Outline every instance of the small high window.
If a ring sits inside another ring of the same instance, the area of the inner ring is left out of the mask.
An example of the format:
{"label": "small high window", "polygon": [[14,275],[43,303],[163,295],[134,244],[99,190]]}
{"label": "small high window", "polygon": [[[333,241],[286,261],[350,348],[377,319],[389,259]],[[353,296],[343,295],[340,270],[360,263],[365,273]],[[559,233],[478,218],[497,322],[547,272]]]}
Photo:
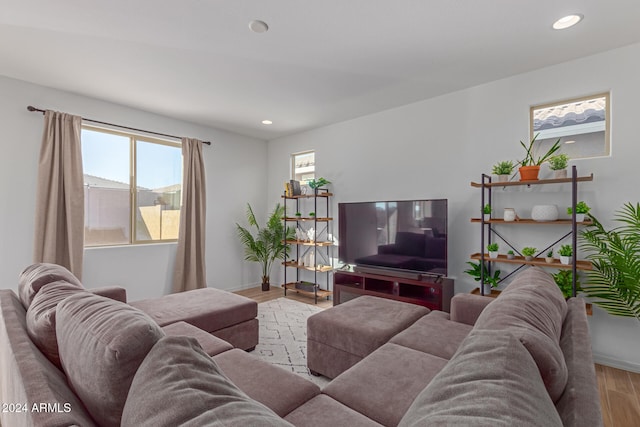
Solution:
{"label": "small high window", "polygon": [[581,98],[572,99],[544,105],[532,106],[530,110],[531,138],[538,134],[539,152],[544,152],[560,138],[562,144],[561,153],[567,154],[571,159],[582,158],[605,157],[610,155],[610,116],[609,93],[605,93]]}
{"label": "small high window", "polygon": [[292,167],[291,166],[292,174],[292,179],[299,181],[302,184],[307,184],[309,180],[315,179],[315,151],[308,151],[306,152],[297,153],[291,155]]}

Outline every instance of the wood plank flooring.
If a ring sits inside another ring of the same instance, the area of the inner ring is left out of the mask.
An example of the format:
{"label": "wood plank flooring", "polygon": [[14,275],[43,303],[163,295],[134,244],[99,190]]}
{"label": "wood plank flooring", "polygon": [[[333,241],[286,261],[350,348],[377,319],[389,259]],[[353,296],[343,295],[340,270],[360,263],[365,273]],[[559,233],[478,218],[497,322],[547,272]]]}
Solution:
{"label": "wood plank flooring", "polygon": [[[596,364],[595,366],[605,427],[640,427],[640,374],[602,365]],[[282,288],[272,286],[270,291],[263,292],[260,287],[239,291],[235,293],[255,300],[260,303],[283,297],[284,293]],[[288,290],[287,298],[314,305],[314,299]],[[328,308],[332,306],[332,300],[318,299],[318,306]]]}

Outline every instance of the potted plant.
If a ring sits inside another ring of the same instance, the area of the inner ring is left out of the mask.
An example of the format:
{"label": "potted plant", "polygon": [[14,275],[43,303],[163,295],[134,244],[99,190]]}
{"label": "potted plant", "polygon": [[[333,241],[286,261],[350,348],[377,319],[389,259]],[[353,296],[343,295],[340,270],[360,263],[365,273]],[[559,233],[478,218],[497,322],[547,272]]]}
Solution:
{"label": "potted plant", "polygon": [[491,208],[490,204],[486,204],[482,209],[484,217],[484,221],[487,221],[491,219]]}
{"label": "potted plant", "polygon": [[533,247],[525,247],[522,249],[522,253],[526,261],[532,261],[537,250],[537,248]]}
{"label": "potted plant", "polygon": [[244,247],[245,255],[245,260],[260,263],[262,270],[262,291],[268,291],[270,287],[269,281],[271,269],[273,264],[276,259],[286,259],[288,247],[285,241],[294,239],[295,231],[288,226],[285,233],[285,226],[282,220],[284,213],[284,207],[279,204],[277,204],[263,227],[259,226],[250,204],[247,204],[247,209],[246,213],[248,224],[256,230],[255,236],[249,229],[243,227],[236,223],[238,236]]}
{"label": "potted plant", "polygon": [[569,157],[567,154],[562,153],[551,157],[548,160],[549,165],[550,169],[554,171],[554,178],[567,178],[567,169]]}
{"label": "potted plant", "polygon": [[622,225],[607,231],[598,220],[591,215],[592,224],[580,233],[581,244],[593,266],[593,270],[588,272],[588,284],[583,289],[587,296],[594,299],[593,303],[600,306],[612,315],[632,317],[640,321],[640,204],[626,203],[623,208],[617,211],[614,220]]}
{"label": "potted plant", "polygon": [[300,219],[302,215],[300,212],[297,212],[293,215],[295,215],[297,219]]}
{"label": "potted plant", "polygon": [[510,259],[511,260],[515,258],[515,255],[513,250],[508,250],[507,253],[507,259]]}
{"label": "potted plant", "polygon": [[513,172],[514,166],[513,161],[507,160],[509,161],[501,161],[495,164],[492,169],[492,173],[497,175],[498,182],[504,182],[508,181],[509,175]]}
{"label": "potted plant", "polygon": [[315,178],[308,181],[307,184],[310,188],[314,190],[314,193],[318,194],[317,193],[319,188],[326,185],[331,183],[331,182],[322,177],[321,177],[316,180]]}
{"label": "potted plant", "polygon": [[[561,270],[556,273],[552,275],[556,283],[560,289],[565,299],[567,299],[573,296],[573,274],[572,270]],[[583,290],[580,286],[579,278],[576,278],[576,292]]]}
{"label": "potted plant", "polygon": [[553,255],[553,249],[550,249],[547,253],[545,257],[545,261],[550,264],[553,263],[554,260]]}
{"label": "potted plant", "polygon": [[560,256],[560,260],[561,264],[565,265],[569,265],[571,262],[571,258],[573,254],[573,249],[571,245],[562,245],[559,250],[558,252]]}
{"label": "potted plant", "polygon": [[[484,274],[484,286],[483,293],[487,295],[491,293],[491,288],[497,287],[500,281],[500,277],[501,271],[496,269],[493,273],[493,276],[490,275],[486,265],[483,265],[482,273]],[[471,267],[470,269],[463,271],[473,277],[475,281],[481,281],[481,262],[476,263],[472,262],[467,262]]]}
{"label": "potted plant", "polygon": [[[579,201],[576,205],[576,222],[583,222],[585,218],[585,215],[590,211],[590,207],[583,201]],[[573,211],[571,207],[567,207],[567,213],[572,216]]]}
{"label": "potted plant", "polygon": [[492,243],[487,245],[487,249],[489,253],[489,257],[492,258],[498,258],[498,251],[499,247],[498,243]]}
{"label": "potted plant", "polygon": [[541,165],[551,157],[560,149],[560,138],[555,142],[543,156],[536,157],[534,153],[534,145],[539,133],[533,137],[528,146],[520,140],[520,143],[526,152],[523,160],[519,161],[520,167],[519,169],[521,181],[536,180],[538,179],[538,175]]}
{"label": "potted plant", "polygon": [[315,217],[315,212],[310,212],[309,215],[312,219],[313,218]]}

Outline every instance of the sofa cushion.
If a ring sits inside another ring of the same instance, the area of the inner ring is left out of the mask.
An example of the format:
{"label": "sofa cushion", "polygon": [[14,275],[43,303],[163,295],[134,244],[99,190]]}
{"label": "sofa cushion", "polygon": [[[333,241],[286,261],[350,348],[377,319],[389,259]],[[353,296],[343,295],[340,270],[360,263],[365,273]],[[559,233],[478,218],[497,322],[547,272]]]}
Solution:
{"label": "sofa cushion", "polygon": [[562,426],[562,422],[545,388],[532,357],[517,338],[507,332],[501,331],[475,330],[468,337],[454,356],[444,368],[416,398],[400,422],[399,427],[452,426],[538,426],[543,427]]}
{"label": "sofa cushion", "polygon": [[397,425],[415,398],[441,369],[446,365],[447,360],[425,353],[394,344],[388,342],[357,364],[337,377],[323,389],[323,393],[376,421],[384,425]]}
{"label": "sofa cushion", "polygon": [[286,416],[285,419],[297,427],[325,427],[329,426],[336,427],[342,426],[355,427],[382,427],[381,425],[362,414],[353,410],[345,405],[324,394],[320,394],[296,409]]}
{"label": "sofa cushion", "polygon": [[82,289],[65,281],[57,281],[43,286],[33,299],[27,311],[26,316],[27,332],[32,340],[38,347],[43,354],[57,366],[61,368],[59,356],[56,329],[56,312],[58,303],[70,296],[79,292],[86,292]]}
{"label": "sofa cushion", "polygon": [[186,337],[164,337],[152,348],[134,376],[122,416],[122,427],[152,426],[156,427],[189,426],[292,426],[266,407],[250,398],[236,387],[221,371],[215,362],[202,349],[194,338]]}
{"label": "sofa cushion", "polygon": [[188,323],[181,321],[162,327],[163,332],[168,336],[188,336],[196,339],[201,347],[210,357],[226,351],[233,349],[233,346],[227,342]]}
{"label": "sofa cushion", "polygon": [[58,304],[56,328],[61,363],[71,386],[94,418],[105,426],[118,426],[129,388],[134,375],[142,361],[153,346],[164,334],[158,325],[147,315],[126,304],[86,292],[73,295]]}
{"label": "sofa cushion", "polygon": [[44,263],[36,263],[26,268],[20,275],[18,285],[18,294],[23,305],[27,310],[35,296],[43,286],[56,281],[66,281],[71,285],[75,285],[80,288],[83,288],[81,282],[66,268],[56,264]]}
{"label": "sofa cushion", "polygon": [[297,407],[320,393],[319,387],[315,384],[301,376],[285,370],[262,360],[257,357],[238,349],[234,349],[215,356],[213,358],[223,373],[241,390],[253,399],[263,404],[279,415],[283,417]]}
{"label": "sofa cushion", "polygon": [[568,374],[565,359],[559,345],[562,324],[566,314],[566,303],[552,276],[538,268],[530,268],[518,275],[499,297],[485,308],[476,321],[474,329],[501,330],[517,336],[533,357],[549,393],[554,403],[559,399],[567,383]]}
{"label": "sofa cushion", "polygon": [[419,319],[409,327],[392,338],[389,342],[393,343],[437,356],[446,359],[450,359],[454,354],[460,345],[472,329],[469,325],[448,320],[446,316],[441,315],[439,311],[434,311]]}

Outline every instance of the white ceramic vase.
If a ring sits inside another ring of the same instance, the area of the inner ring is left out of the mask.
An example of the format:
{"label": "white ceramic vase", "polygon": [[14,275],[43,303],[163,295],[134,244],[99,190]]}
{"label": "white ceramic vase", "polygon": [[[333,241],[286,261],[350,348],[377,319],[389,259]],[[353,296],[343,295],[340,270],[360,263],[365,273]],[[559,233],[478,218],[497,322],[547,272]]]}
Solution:
{"label": "white ceramic vase", "polygon": [[572,256],[560,256],[560,260],[561,264],[568,265],[571,263]]}

